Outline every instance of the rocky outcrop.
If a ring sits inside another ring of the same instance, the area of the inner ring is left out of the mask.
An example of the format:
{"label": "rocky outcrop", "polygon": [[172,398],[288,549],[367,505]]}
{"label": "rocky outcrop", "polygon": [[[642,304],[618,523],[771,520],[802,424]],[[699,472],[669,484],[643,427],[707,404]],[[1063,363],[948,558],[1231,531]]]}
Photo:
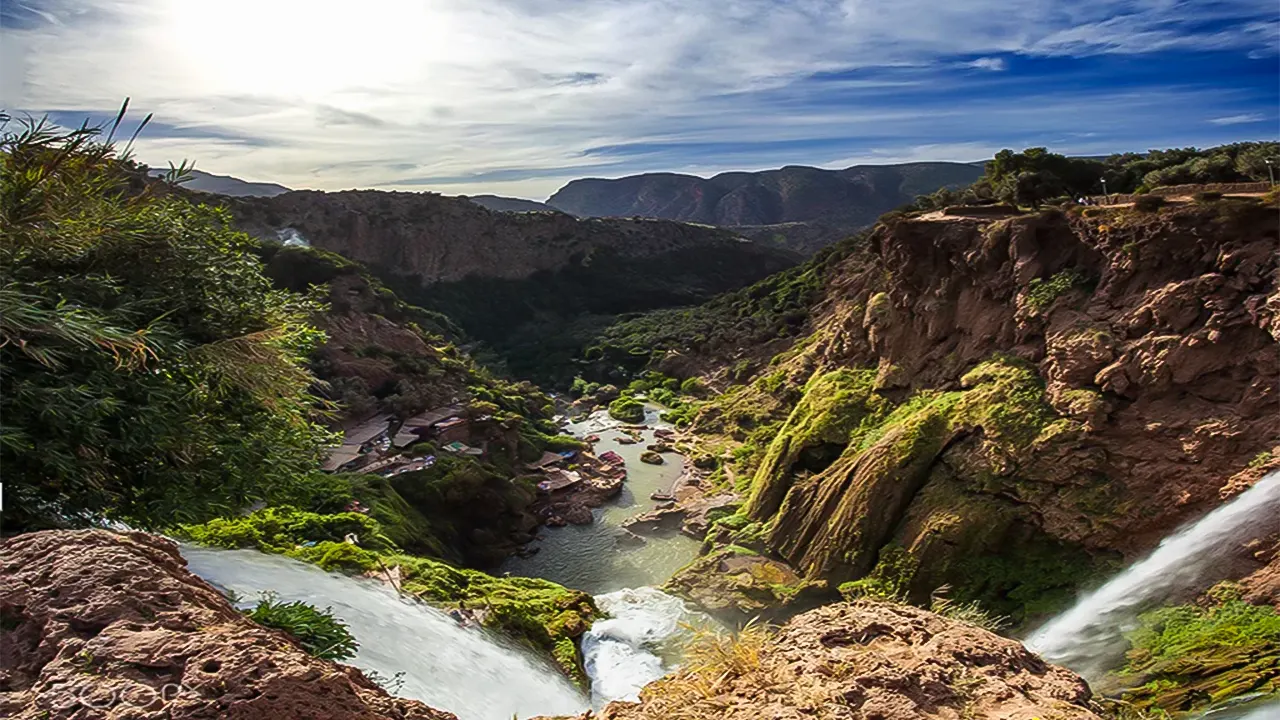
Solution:
{"label": "rocky outcrop", "polygon": [[506,358],[511,375],[567,385],[579,370],[574,363],[588,338],[576,324],[585,316],[607,316],[701,303],[720,293],[738,289],[800,262],[801,256],[774,246],[752,242],[726,230],[661,220],[627,219],[580,219],[558,212],[513,213],[492,211],[464,199],[425,193],[354,191],[335,193],[296,191],[270,198],[226,198],[238,226],[259,238],[296,240],[364,263],[409,302],[446,315],[474,339],[483,341]]}
{"label": "rocky outcrop", "polygon": [[465,199],[422,193],[366,191],[323,192],[295,191],[269,198],[237,198],[228,201],[241,228],[270,240],[297,234],[312,246],[334,251],[387,273],[412,277],[425,284],[460,281],[469,277],[521,280],[541,271],[552,272],[570,265],[588,265],[595,254],[609,254],[629,259],[663,256],[694,248],[712,248],[739,255],[771,256],[781,261],[776,270],[789,264],[781,252],[743,241],[728,231],[667,221],[632,219],[580,220],[564,213],[509,213],[490,210]]}
{"label": "rocky outcrop", "polygon": [[786,564],[738,546],[729,546],[703,555],[676,573],[664,587],[666,591],[696,603],[699,608],[731,627],[741,626],[752,621],[777,622],[837,598],[825,580],[805,580]]}
{"label": "rocky outcrop", "polygon": [[1018,643],[973,626],[908,606],[860,602],[829,605],[796,617],[772,636],[756,631],[746,632],[735,641],[691,648],[699,660],[642,690],[639,703],[612,703],[597,716],[601,720],[669,720],[673,718],[735,720],[819,718],[833,720],[952,720],[960,718],[1099,720],[1103,713],[1093,704],[1087,683],[1070,671],[1046,663]]}
{"label": "rocky outcrop", "polygon": [[[770,365],[746,390],[777,404],[784,412],[714,433],[741,438],[766,422],[779,422],[755,471],[744,519],[757,523],[768,549],[807,577],[839,584],[869,577],[922,603],[942,584],[1020,621],[1054,611],[1079,583],[1153,547],[1165,535],[1248,486],[1231,480],[1251,464],[1260,471],[1279,462],[1269,453],[1280,435],[1280,356],[1277,352],[1277,209],[1244,201],[1166,208],[1157,214],[1115,210],[1085,218],[1053,211],[998,220],[971,218],[897,220],[877,228],[866,247],[850,249],[830,275],[823,299],[811,309],[811,334]],[[727,413],[714,402],[694,423],[723,423]]]}
{"label": "rocky outcrop", "polygon": [[287,634],[253,624],[210,585],[188,572],[174,542],[142,533],[119,534],[95,530],[38,532],[10,538],[3,543],[0,570],[0,716],[24,720],[127,718],[275,720],[292,717],[313,720],[456,720],[453,715],[428,708],[420,702],[392,697],[356,669],[311,657]]}

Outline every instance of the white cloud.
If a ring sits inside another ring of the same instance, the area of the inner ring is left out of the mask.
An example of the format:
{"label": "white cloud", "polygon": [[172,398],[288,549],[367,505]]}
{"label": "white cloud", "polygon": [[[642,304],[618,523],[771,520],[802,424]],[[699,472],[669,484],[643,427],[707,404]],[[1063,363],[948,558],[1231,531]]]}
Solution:
{"label": "white cloud", "polygon": [[[1274,24],[1255,20],[1273,13],[1264,1],[1224,0],[1212,5],[1180,0],[1082,0],[1067,7],[1049,0],[899,0],[737,0],[726,4],[680,0],[367,0],[359,4],[305,0],[47,0],[38,5],[59,22],[0,30],[0,106],[28,110],[111,110],[130,95],[133,107],[173,126],[219,128],[224,137],[142,137],[137,146],[139,158],[158,165],[187,156],[208,171],[320,189],[381,186],[398,179],[439,178],[439,182],[404,187],[465,192],[495,191],[542,198],[570,176],[618,171],[617,158],[585,153],[591,148],[638,143],[800,142],[814,138],[933,131],[1002,123],[998,118],[977,122],[972,104],[928,113],[891,101],[894,88],[925,88],[959,57],[977,57],[969,67],[1003,70],[1001,54],[1080,55],[1176,48],[1270,48]],[[890,100],[876,106],[814,106],[814,92],[870,92]],[[1206,36],[1184,30],[1185,25],[1217,20],[1225,29]],[[816,73],[844,73],[816,90],[805,84]],[[781,162],[822,162],[781,148]],[[251,148],[225,136],[254,138]]]}
{"label": "white cloud", "polygon": [[1229,125],[1248,124],[1261,122],[1265,120],[1264,116],[1258,113],[1248,113],[1214,118],[1207,121],[1212,124],[1225,126]]}
{"label": "white cloud", "polygon": [[983,57],[961,64],[965,67],[984,70],[995,71],[1003,71],[1007,69],[1007,63],[1004,58],[994,57]]}

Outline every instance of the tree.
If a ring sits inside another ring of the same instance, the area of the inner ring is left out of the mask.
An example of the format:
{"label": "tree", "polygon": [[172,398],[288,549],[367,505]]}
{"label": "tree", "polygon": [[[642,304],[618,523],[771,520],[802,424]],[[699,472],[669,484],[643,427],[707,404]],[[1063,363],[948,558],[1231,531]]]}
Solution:
{"label": "tree", "polygon": [[1038,209],[1044,200],[1064,193],[1062,182],[1049,171],[1022,171],[1015,175],[1006,177],[1000,186],[999,195],[1001,199],[1014,204]]}
{"label": "tree", "polygon": [[314,469],[326,431],[316,422],[319,408],[309,389],[315,381],[304,365],[307,354],[324,336],[306,321],[320,306],[300,295],[273,289],[252,251],[257,243],[232,228],[224,211],[194,204],[154,181],[90,127],[65,133],[39,120],[0,135],[0,462],[4,469],[5,530],[84,524],[111,517],[142,527],[165,527],[238,509]]}
{"label": "tree", "polygon": [[1271,180],[1271,175],[1268,169],[1267,159],[1276,167],[1271,172],[1280,171],[1280,143],[1271,142],[1267,143],[1251,143],[1241,149],[1236,157],[1234,167],[1239,174],[1249,179],[1260,181]]}

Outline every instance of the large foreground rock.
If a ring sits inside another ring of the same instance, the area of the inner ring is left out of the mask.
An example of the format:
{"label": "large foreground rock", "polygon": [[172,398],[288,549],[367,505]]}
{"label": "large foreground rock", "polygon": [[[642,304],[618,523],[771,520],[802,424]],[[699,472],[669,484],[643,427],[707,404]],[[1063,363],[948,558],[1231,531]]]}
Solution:
{"label": "large foreground rock", "polygon": [[1046,663],[1019,644],[982,629],[909,606],[866,602],[831,604],[796,617],[771,638],[742,640],[736,652],[697,657],[684,670],[646,687],[639,703],[612,703],[598,716],[603,720],[665,720],[714,718],[728,720],[793,720],[816,718],[835,720],[1035,720],[1099,720],[1087,683],[1072,672]]}
{"label": "large foreground rock", "polygon": [[238,720],[456,720],[452,714],[436,711],[416,701],[394,698],[354,668],[312,658],[285,633],[260,627],[234,609],[220,593],[187,570],[174,542],[141,533],[118,534],[96,530],[39,532],[7,539],[0,548],[0,717],[33,720],[119,718],[133,720],[233,719]]}

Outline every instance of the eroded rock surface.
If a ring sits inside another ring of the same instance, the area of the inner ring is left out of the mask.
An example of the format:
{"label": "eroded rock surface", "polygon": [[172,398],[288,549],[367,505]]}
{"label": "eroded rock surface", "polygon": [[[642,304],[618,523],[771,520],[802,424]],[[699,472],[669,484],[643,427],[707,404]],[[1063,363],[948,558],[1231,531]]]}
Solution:
{"label": "eroded rock surface", "polygon": [[912,607],[868,602],[832,604],[798,616],[771,637],[759,642],[749,639],[730,662],[687,668],[646,687],[639,703],[613,703],[597,716],[601,720],[717,719],[739,720],[820,718],[826,720],[957,720],[961,718],[1015,720],[1100,720],[1086,683],[1071,671],[1046,663],[1018,643],[973,626]]}
{"label": "eroded rock surface", "polygon": [[287,634],[252,623],[212,587],[188,571],[175,543],[151,535],[94,530],[41,532],[16,536],[0,544],[0,616],[0,716],[24,720],[127,718],[134,720],[289,720],[457,720],[452,714],[434,710],[417,701],[391,697],[357,669],[311,657]]}

